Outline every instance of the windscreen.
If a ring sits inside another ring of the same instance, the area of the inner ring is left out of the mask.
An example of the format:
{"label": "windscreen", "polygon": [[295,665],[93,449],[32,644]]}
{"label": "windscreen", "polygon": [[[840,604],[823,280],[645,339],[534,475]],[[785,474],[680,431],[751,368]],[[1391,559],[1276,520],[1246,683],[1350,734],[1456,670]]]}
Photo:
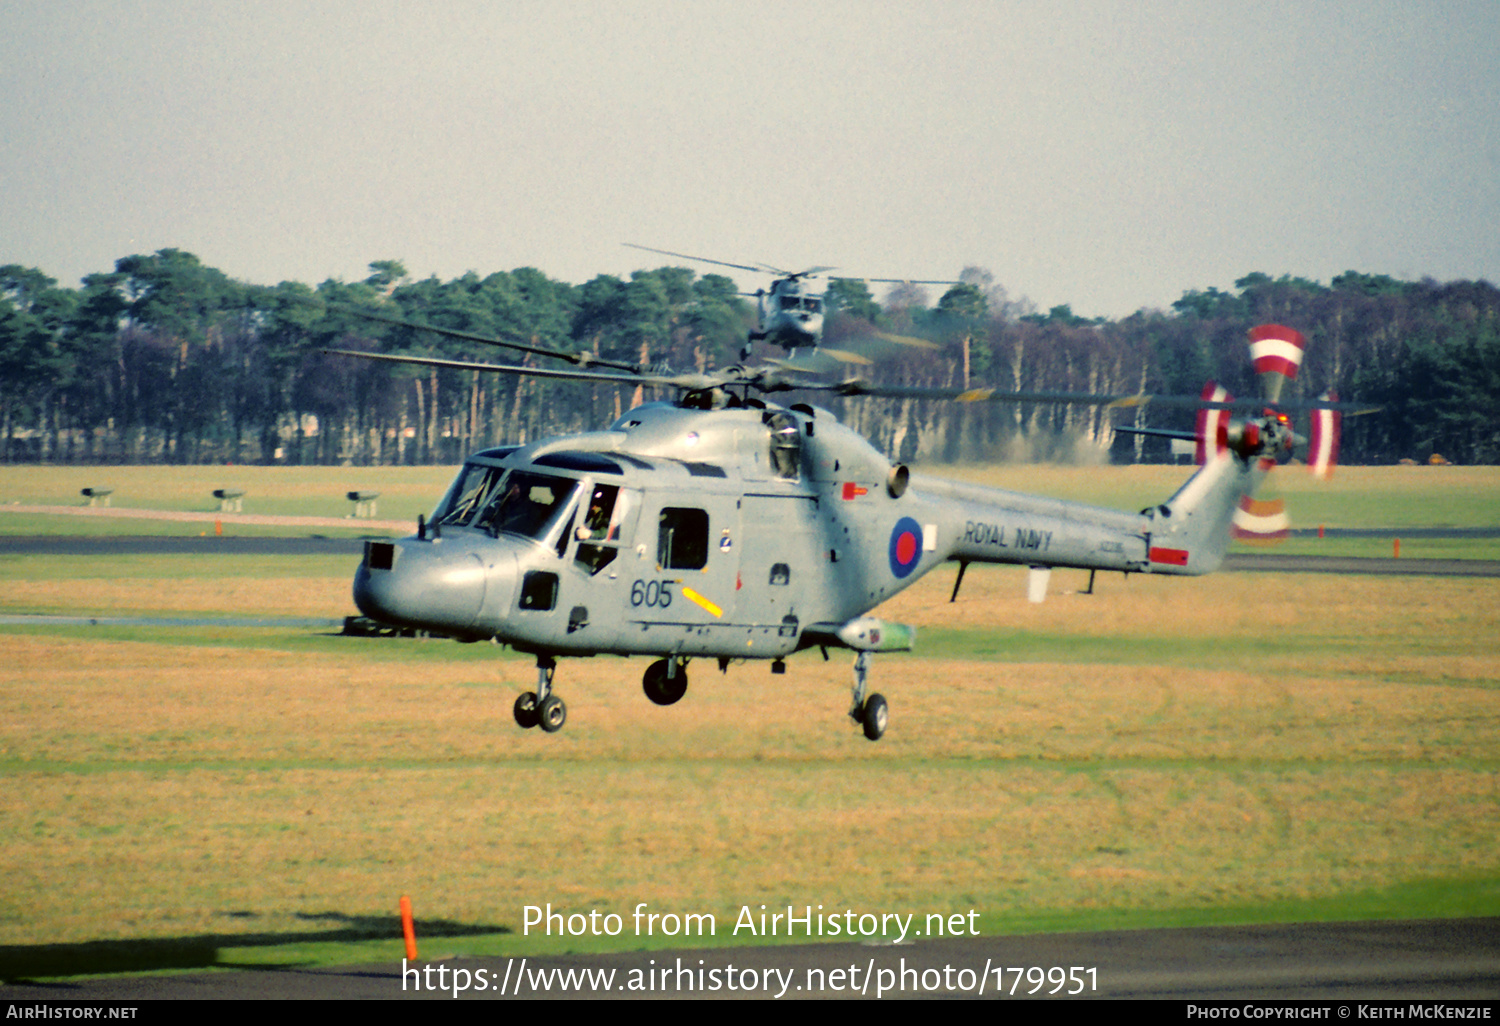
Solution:
{"label": "windscreen", "polygon": [[562,511],[573,491],[581,486],[577,480],[513,470],[485,506],[473,525],[496,534],[503,532],[520,535],[541,541],[548,532],[555,517]]}
{"label": "windscreen", "polygon": [[436,524],[462,526],[468,524],[479,510],[483,507],[505,472],[503,468],[489,467],[477,464],[468,464],[462,470],[432,516],[432,522]]}

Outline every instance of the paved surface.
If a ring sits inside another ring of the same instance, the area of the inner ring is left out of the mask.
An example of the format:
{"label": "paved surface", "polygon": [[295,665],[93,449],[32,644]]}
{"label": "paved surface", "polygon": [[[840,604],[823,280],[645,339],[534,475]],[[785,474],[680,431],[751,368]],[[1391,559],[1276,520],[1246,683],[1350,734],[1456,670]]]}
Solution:
{"label": "paved surface", "polygon": [[[1283,925],[1046,935],[1008,938],[920,939],[907,945],[874,947],[852,943],[535,958],[442,957],[443,939],[424,941],[427,962],[362,966],[330,970],[273,969],[185,973],[0,986],[0,1000],[121,1001],[233,998],[452,999],[457,980],[469,984],[460,998],[482,1000],[546,997],[740,998],[1022,996],[1040,984],[1041,995],[1059,985],[1057,972],[1048,983],[1046,970],[1062,966],[1062,990],[1075,989],[1090,997],[1223,1000],[1430,1001],[1495,1001],[1500,998],[1500,919],[1463,919],[1401,922]],[[587,984],[567,986],[557,973],[587,969],[594,973]],[[1028,976],[1014,969],[1040,969]]]}
{"label": "paved surface", "polygon": [[1330,557],[1324,556],[1258,554],[1230,554],[1221,568],[1226,571],[1293,573],[1377,574],[1386,575],[1500,577],[1500,560],[1482,560]]}
{"label": "paved surface", "polygon": [[136,508],[7,504],[0,506],[0,513],[54,515],[104,519],[137,519],[197,523],[220,522],[225,525],[302,526],[315,527],[366,528],[384,533],[391,531],[415,533],[415,521],[344,517],[301,517],[201,511],[168,511]]}

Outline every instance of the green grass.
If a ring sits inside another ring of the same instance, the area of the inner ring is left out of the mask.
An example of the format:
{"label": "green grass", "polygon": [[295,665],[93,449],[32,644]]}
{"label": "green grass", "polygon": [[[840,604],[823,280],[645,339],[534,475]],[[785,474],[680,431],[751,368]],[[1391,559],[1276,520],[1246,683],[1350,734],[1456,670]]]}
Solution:
{"label": "green grass", "polygon": [[[0,511],[8,504],[82,506],[81,487],[113,486],[112,507],[212,512],[218,508],[212,489],[229,486],[244,488],[246,514],[345,517],[351,511],[344,493],[350,490],[378,490],[380,519],[412,521],[433,509],[457,470],[451,467],[66,467],[0,466]],[[1294,524],[1305,527],[1500,527],[1500,467],[1344,467],[1331,482],[1315,482],[1298,468],[1284,468],[1273,475],[1263,495],[1284,497]],[[1192,472],[1190,467],[1168,465],[1086,468],[1037,465],[923,466],[922,473],[1131,511],[1165,500]],[[0,514],[0,534],[212,534],[212,525],[130,519]],[[370,533],[351,521],[351,527],[310,529],[232,524],[225,530],[244,536],[317,533],[340,536]]]}
{"label": "green grass", "polygon": [[[1412,918],[1411,909],[1422,909],[1424,918],[1494,917],[1500,914],[1500,875],[1479,879],[1425,879],[1317,900],[1297,900],[1228,907],[1185,907],[1124,914],[1114,909],[1071,912],[1012,910],[988,913],[978,919],[981,936],[1001,936],[1279,923],[1363,921]],[[460,957],[527,956],[682,948],[682,938],[637,938],[630,931],[618,938],[552,937],[511,932],[455,937],[424,937],[420,920],[415,923],[420,957],[427,962]],[[405,956],[395,916],[384,926],[387,936],[358,942],[293,943],[255,947],[228,947],[219,951],[220,962],[248,966],[331,966],[398,962]],[[713,946],[805,943],[805,938],[751,940],[717,935]]]}
{"label": "green grass", "polygon": [[386,538],[406,532],[376,527],[351,520],[349,526],[324,526],[312,527],[296,524],[221,523],[217,531],[214,522],[174,521],[144,518],[102,518],[56,515],[7,513],[0,507],[0,535],[22,537],[36,536],[106,538],[131,537],[278,537],[351,539]]}
{"label": "green grass", "polygon": [[111,508],[136,508],[204,512],[216,512],[219,501],[212,496],[214,489],[233,488],[244,490],[244,514],[343,517],[352,512],[345,493],[355,490],[380,492],[378,506],[381,519],[415,519],[418,513],[429,513],[456,473],[456,467],[371,467],[361,468],[229,466],[112,466],[90,467],[10,465],[0,467],[0,504],[83,506],[86,502],[79,492],[85,487],[112,487]]}

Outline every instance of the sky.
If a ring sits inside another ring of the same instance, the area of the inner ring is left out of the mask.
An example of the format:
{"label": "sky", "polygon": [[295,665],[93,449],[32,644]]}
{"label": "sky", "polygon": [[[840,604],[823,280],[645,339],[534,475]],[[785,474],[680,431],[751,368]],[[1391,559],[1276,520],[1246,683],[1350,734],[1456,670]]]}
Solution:
{"label": "sky", "polygon": [[[127,255],[178,247],[243,282],[362,280],[372,260],[399,259],[416,279],[534,267],[570,283],[674,262],[622,247],[626,241],[725,261],[795,270],[828,265],[851,277],[950,278],[979,265],[1015,299],[1105,318],[1167,307],[1189,289],[1226,288],[1251,271],[1328,280],[1348,269],[1407,278],[1500,280],[1500,4],[1492,0],[1180,2],[1085,0],[718,2],[711,0],[497,0],[467,2],[0,1],[0,262],[37,267],[69,287]],[[753,290],[770,278],[703,265]]]}

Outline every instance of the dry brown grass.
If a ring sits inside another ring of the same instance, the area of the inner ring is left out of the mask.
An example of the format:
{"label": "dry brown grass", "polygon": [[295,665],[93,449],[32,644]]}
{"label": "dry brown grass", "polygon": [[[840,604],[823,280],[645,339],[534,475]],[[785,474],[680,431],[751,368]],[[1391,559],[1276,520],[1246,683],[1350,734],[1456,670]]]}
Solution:
{"label": "dry brown grass", "polygon": [[[1087,575],[1057,570],[1045,605],[1025,602],[1025,570],[971,567],[958,604],[947,603],[954,571],[940,571],[879,611],[922,628],[917,657],[878,657],[873,685],[892,701],[892,729],[872,746],[847,718],[848,654],[798,656],[781,677],[754,663],[720,676],[700,661],[683,704],[660,710],[640,695],[641,659],[565,661],[556,681],[571,713],[559,736],[516,730],[509,704],[535,677],[527,661],[458,662],[447,643],[349,641],[332,653],[267,634],[261,648],[0,634],[0,945],[320,929],[319,914],[386,915],[409,892],[424,916],[518,929],[522,905],[718,913],[725,924],[741,904],[808,904],[876,911],[1054,911],[1207,907],[1326,897],[1430,877],[1495,879],[1500,870],[1500,586],[1495,581],[1243,574],[1192,580],[1100,575],[1096,596],[1072,595]],[[130,578],[9,570],[0,606],[10,611],[336,616],[350,611],[349,575],[322,569],[228,578],[167,560]],[[118,504],[201,508],[210,488],[240,483],[264,509],[344,512],[342,488],[380,487],[386,516],[430,508],[447,470],[16,468],[0,472],[0,501],[76,501],[79,486],[113,483]],[[1492,468],[1355,468],[1306,498],[1333,496],[1343,522],[1394,523],[1447,486],[1453,522],[1492,521],[1500,475]],[[1074,469],[1019,467],[958,472],[992,484],[1131,508],[1169,493],[1184,476],[1179,468]],[[961,657],[978,639],[995,639],[997,655]]]}
{"label": "dry brown grass", "polygon": [[[690,696],[677,708],[654,708],[639,693],[640,660],[565,661],[557,681],[571,712],[561,735],[515,729],[509,702],[534,676],[527,662],[451,663],[438,643],[416,663],[370,659],[372,641],[330,655],[0,634],[0,870],[10,882],[0,918],[0,944],[316,929],[315,913],[388,914],[397,894],[412,893],[426,916],[518,928],[522,905],[714,912],[726,926],[741,904],[808,904],[882,911],[1153,909],[1324,897],[1416,878],[1495,874],[1500,816],[1495,590],[1493,583],[1237,575],[1200,582],[1132,579],[1091,598],[1057,594],[1041,607],[1025,603],[1023,575],[971,573],[959,605],[946,604],[950,581],[929,581],[885,611],[929,627],[1002,623],[1061,639],[1212,630],[1229,645],[1262,635],[1308,642],[1308,609],[1327,608],[1348,632],[1408,641],[1371,644],[1372,654],[1303,654],[1299,669],[1226,660],[1112,663],[878,658],[875,685],[892,700],[893,728],[874,746],[847,720],[848,657],[800,656],[780,678],[761,664],[732,667],[726,678],[695,662]],[[260,602],[285,601],[286,581],[240,581]],[[1302,609],[1244,612],[1269,592]],[[1431,650],[1408,643],[1414,629],[1431,638]]]}
{"label": "dry brown grass", "polygon": [[146,612],[166,616],[213,614],[240,616],[336,617],[356,614],[351,592],[353,560],[350,574],[338,577],[200,578],[135,578],[25,579],[8,581],[0,598],[0,610],[19,613],[59,613],[106,616]]}

